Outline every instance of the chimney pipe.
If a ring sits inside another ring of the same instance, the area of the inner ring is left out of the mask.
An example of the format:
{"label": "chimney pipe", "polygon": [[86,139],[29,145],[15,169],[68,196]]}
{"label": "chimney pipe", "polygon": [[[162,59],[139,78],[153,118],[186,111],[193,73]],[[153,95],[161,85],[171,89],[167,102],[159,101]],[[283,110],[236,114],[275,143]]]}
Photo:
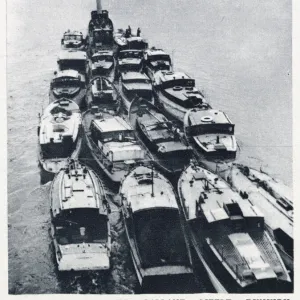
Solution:
{"label": "chimney pipe", "polygon": [[102,9],[101,0],[96,0],[97,6],[97,13],[100,14],[102,13]]}

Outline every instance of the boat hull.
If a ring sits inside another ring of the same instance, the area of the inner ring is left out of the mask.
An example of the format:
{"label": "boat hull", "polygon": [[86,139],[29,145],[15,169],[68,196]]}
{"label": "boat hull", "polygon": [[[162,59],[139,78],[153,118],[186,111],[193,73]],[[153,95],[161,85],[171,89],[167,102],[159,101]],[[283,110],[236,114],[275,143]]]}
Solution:
{"label": "boat hull", "polygon": [[82,88],[84,89],[80,89],[79,93],[74,96],[69,96],[59,97],[61,98],[56,97],[56,96],[50,88],[49,97],[49,103],[53,102],[60,99],[65,98],[73,101],[81,108],[83,108],[85,104],[86,88]]}

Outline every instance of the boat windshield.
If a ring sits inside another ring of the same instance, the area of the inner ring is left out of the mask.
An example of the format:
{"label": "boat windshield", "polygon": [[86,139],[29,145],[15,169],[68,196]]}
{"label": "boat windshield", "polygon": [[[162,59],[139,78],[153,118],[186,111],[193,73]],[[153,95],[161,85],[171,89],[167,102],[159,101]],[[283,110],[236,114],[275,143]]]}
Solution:
{"label": "boat windshield", "polygon": [[58,62],[61,71],[66,70],[72,69],[77,71],[81,73],[85,73],[86,64],[86,60],[84,59],[64,59],[66,60],[61,60]]}
{"label": "boat windshield", "polygon": [[194,79],[173,79],[168,81],[167,81],[162,84],[163,89],[172,88],[176,86],[187,87],[193,87],[195,86],[195,82]]}
{"label": "boat windshield", "polygon": [[142,58],[143,54],[142,51],[121,51],[119,54],[119,59],[130,58]]}
{"label": "boat windshield", "polygon": [[74,209],[63,212],[63,215],[58,218],[54,221],[56,228],[56,237],[58,244],[63,245],[71,244],[88,243],[106,243],[108,234],[107,215],[99,215],[99,209],[88,208],[88,209],[81,208],[79,209]]}
{"label": "boat windshield", "polygon": [[133,78],[131,79],[127,79],[122,81],[126,84],[137,83],[139,83],[151,84],[151,81],[149,79],[145,78]]}
{"label": "boat windshield", "polygon": [[233,135],[234,133],[234,125],[232,124],[205,124],[200,125],[195,125],[190,127],[190,134],[193,136],[201,135],[206,134],[229,134]]}
{"label": "boat windshield", "polygon": [[82,40],[82,36],[80,35],[74,35],[66,34],[68,35],[64,35],[64,39],[65,41],[74,40],[80,41]]}
{"label": "boat windshield", "polygon": [[68,77],[61,77],[59,78],[55,78],[52,82],[53,89],[54,88],[71,87],[79,87],[80,85],[80,80],[78,78]]}
{"label": "boat windshield", "polygon": [[102,61],[113,62],[113,57],[108,55],[96,55],[98,56],[93,56],[92,58],[92,62],[98,62]]}
{"label": "boat windshield", "polygon": [[152,62],[153,61],[165,61],[170,62],[171,60],[169,55],[167,54],[155,54],[157,55],[152,55],[148,57],[148,60]]}
{"label": "boat windshield", "polygon": [[115,131],[105,132],[101,133],[101,135],[102,141],[107,142],[115,141],[118,142],[131,141],[135,141],[135,136],[133,131],[129,131]]}

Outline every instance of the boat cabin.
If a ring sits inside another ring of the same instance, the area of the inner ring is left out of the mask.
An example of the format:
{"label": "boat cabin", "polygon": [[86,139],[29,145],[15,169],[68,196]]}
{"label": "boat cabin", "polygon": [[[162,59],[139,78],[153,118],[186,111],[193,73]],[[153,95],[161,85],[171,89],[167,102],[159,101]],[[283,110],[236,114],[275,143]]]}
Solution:
{"label": "boat cabin", "polygon": [[171,67],[172,68],[170,55],[165,52],[161,49],[152,48],[147,50],[146,49],[144,57],[146,65],[154,72],[161,70],[171,71]]}
{"label": "boat cabin", "polygon": [[216,110],[211,109],[206,111],[200,110],[190,111],[189,116],[189,132],[191,136],[203,135],[208,134],[219,134],[234,135],[234,128],[235,126],[224,112]]}
{"label": "boat cabin", "polygon": [[65,32],[61,41],[61,44],[66,48],[78,48],[84,45],[84,38],[82,32],[76,31],[71,31],[69,30]]}
{"label": "boat cabin", "polygon": [[114,99],[114,90],[112,84],[106,80],[101,79],[103,78],[99,78],[95,80],[94,80],[92,84],[92,92],[93,100],[99,99],[101,102],[102,103],[112,103],[112,101],[117,101],[115,100]]}
{"label": "boat cabin", "polygon": [[146,74],[138,72],[125,72],[121,74],[122,90],[125,95],[127,96],[128,100],[128,101],[132,101],[133,98],[137,95],[151,101],[152,99],[152,87],[151,82],[149,78]]}
{"label": "boat cabin", "polygon": [[141,71],[142,67],[143,53],[141,50],[124,50],[120,52],[118,56],[118,71],[122,73],[122,72],[126,72],[133,71],[137,72]]}
{"label": "boat cabin", "polygon": [[148,44],[146,40],[141,37],[134,36],[130,36],[132,37],[127,38],[127,49],[145,50],[148,48]]}
{"label": "boat cabin", "polygon": [[84,86],[84,82],[82,81],[82,77],[79,73],[78,71],[72,70],[63,70],[65,71],[60,71],[55,73],[55,77],[53,79],[51,83],[51,87],[52,89],[61,88],[82,87],[83,84]]}
{"label": "boat cabin", "polygon": [[109,62],[113,63],[114,62],[113,53],[112,51],[106,50],[101,50],[103,51],[98,51],[93,54],[91,58],[91,60],[93,63],[102,62]]}
{"label": "boat cabin", "polygon": [[60,71],[68,70],[70,69],[75,70],[82,74],[85,74],[86,70],[86,59],[87,59],[85,51],[64,50],[59,54],[57,61],[59,68]]}

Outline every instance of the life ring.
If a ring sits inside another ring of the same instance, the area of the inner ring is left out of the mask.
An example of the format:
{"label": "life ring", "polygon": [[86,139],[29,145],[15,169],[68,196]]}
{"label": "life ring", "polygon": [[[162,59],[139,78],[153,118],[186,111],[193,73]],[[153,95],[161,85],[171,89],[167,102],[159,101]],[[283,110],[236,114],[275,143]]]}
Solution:
{"label": "life ring", "polygon": [[174,92],[175,91],[179,91],[182,90],[182,87],[180,86],[177,86],[173,87]]}
{"label": "life ring", "polygon": [[205,116],[201,118],[201,121],[204,122],[210,122],[214,119],[210,116]]}

